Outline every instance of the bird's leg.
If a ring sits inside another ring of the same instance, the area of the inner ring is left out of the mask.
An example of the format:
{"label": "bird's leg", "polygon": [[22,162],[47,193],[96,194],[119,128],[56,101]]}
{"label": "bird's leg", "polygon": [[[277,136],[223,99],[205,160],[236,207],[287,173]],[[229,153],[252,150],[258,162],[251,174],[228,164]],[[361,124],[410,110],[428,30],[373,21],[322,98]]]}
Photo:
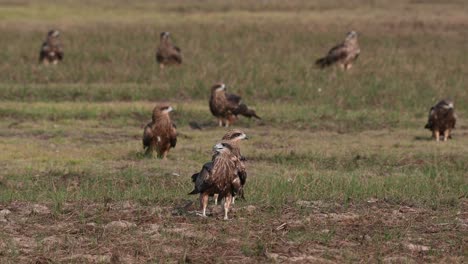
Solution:
{"label": "bird's leg", "polygon": [[225,217],[224,215],[224,220],[228,220],[228,213],[230,206],[232,198],[232,195],[229,193],[228,193],[225,198],[224,209]]}
{"label": "bird's leg", "polygon": [[345,65],[341,63],[339,63],[339,65],[340,69],[344,70],[345,69]]}
{"label": "bird's leg", "polygon": [[203,206],[203,216],[206,217],[206,207],[207,209],[209,195],[206,193],[204,193],[203,196],[203,202],[202,200]]}
{"label": "bird's leg", "polygon": [[219,127],[222,127],[223,126],[223,122],[221,118],[219,118],[218,121]]}
{"label": "bird's leg", "polygon": [[447,141],[450,133],[450,130],[448,129],[447,128],[444,132],[444,141]]}
{"label": "bird's leg", "polygon": [[150,144],[146,150],[145,155],[149,157],[153,158],[153,153],[155,149],[155,146],[152,144]]}
{"label": "bird's leg", "polygon": [[439,142],[440,132],[438,129],[435,131],[434,132],[436,141]]}
{"label": "bird's leg", "polygon": [[353,64],[346,64],[345,66],[345,70],[347,70],[351,69],[352,65]]}
{"label": "bird's leg", "polygon": [[200,196],[200,207],[202,211],[202,213],[201,214],[197,213],[197,215],[204,217],[206,217],[206,207],[207,209],[209,195],[206,193],[201,193]]}
{"label": "bird's leg", "polygon": [[162,156],[162,160],[167,160],[167,158],[168,150],[164,150],[166,151],[163,151]]}
{"label": "bird's leg", "polygon": [[214,202],[216,206],[218,204],[218,200],[219,194],[214,194]]}
{"label": "bird's leg", "polygon": [[225,124],[226,129],[228,126],[229,128],[230,123],[230,119],[228,118],[224,121],[226,121]]}
{"label": "bird's leg", "polygon": [[159,64],[160,70],[163,70],[164,68],[165,67],[163,63],[161,63]]}
{"label": "bird's leg", "polygon": [[235,200],[236,196],[233,196],[232,199],[232,204],[235,204]]}

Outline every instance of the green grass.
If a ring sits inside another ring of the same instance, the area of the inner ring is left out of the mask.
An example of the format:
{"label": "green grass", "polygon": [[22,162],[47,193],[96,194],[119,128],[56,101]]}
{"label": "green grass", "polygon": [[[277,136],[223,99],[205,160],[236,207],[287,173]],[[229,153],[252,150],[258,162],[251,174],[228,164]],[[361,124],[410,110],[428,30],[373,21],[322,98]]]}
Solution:
{"label": "green grass", "polygon": [[[393,131],[385,130],[341,134],[334,132],[315,132],[309,129],[286,128],[278,124],[279,130],[275,131],[271,125],[258,127],[251,123],[247,123],[250,127],[245,130],[254,138],[244,143],[244,153],[249,159],[249,183],[247,187],[248,203],[280,206],[292,200],[325,200],[345,202],[350,199],[364,201],[372,197],[399,203],[403,202],[434,206],[442,204],[451,205],[467,193],[466,172],[468,168],[465,162],[468,153],[462,136],[451,142],[438,144],[429,140],[428,133],[419,129]],[[147,200],[170,204],[174,199],[190,198],[186,195],[191,189],[190,175],[199,170],[202,163],[208,160],[211,146],[222,136],[224,130],[209,126],[203,131],[193,131],[183,122],[179,127],[180,135],[177,148],[171,151],[169,162],[143,158],[140,142],[141,126],[144,122],[132,121],[133,125],[124,125],[123,117],[117,113],[114,118],[107,116],[101,122],[91,117],[84,120],[64,119],[39,122],[34,120],[8,126],[9,122],[3,123],[1,143],[5,151],[0,156],[0,162],[6,165],[2,173],[0,200],[7,202],[14,200],[50,201],[63,200]],[[106,103],[97,107],[113,106]]]}
{"label": "green grass", "polygon": [[[12,210],[0,232],[0,262],[26,262],[43,255],[57,262],[87,262],[79,258],[66,259],[81,252],[110,257],[116,252],[122,253],[122,262],[216,261],[225,262],[307,261],[304,255],[318,257],[309,261],[331,260],[338,262],[385,262],[388,257],[405,256],[404,262],[455,262],[467,254],[459,247],[465,242],[463,218],[468,191],[468,130],[464,118],[468,112],[466,87],[468,72],[467,19],[468,5],[459,0],[443,1],[424,0],[282,1],[121,1],[4,1],[0,0],[0,30],[4,44],[0,50],[0,185],[0,209],[8,208]],[[220,81],[225,82],[230,92],[240,94],[248,105],[254,107],[263,120],[239,120],[234,126],[244,130],[252,139],[243,143],[242,152],[247,158],[246,201],[236,202],[232,223],[218,221],[216,212],[206,220],[192,217],[184,206],[196,209],[197,197],[186,195],[193,188],[190,176],[211,158],[211,148],[227,129],[218,128],[208,109],[210,85]],[[169,153],[167,162],[143,157],[141,145],[142,128],[149,121],[152,108],[158,102],[169,102],[176,108],[173,118],[178,127],[178,146]],[[429,131],[423,129],[430,106],[445,97],[453,97],[459,120],[452,140],[445,143],[432,142]],[[333,68],[319,71],[313,62],[342,40],[349,30],[358,30],[362,54],[349,73]],[[65,62],[55,67],[37,65],[38,50],[46,32],[53,27],[61,30],[65,53]],[[160,71],[154,59],[160,31],[170,31],[175,43],[183,49],[183,66]],[[137,223],[136,227],[113,235],[104,226],[111,221],[122,219]],[[53,217],[30,214],[17,215],[31,203],[48,204]],[[67,236],[59,250],[46,244],[42,239],[51,236]],[[431,245],[429,253],[409,251],[405,245],[409,243]],[[28,252],[21,244],[29,237],[41,244]],[[25,220],[23,233],[11,232],[11,223]],[[160,224],[156,234],[148,233],[147,224]],[[188,124],[193,121],[200,123],[204,130],[192,130]],[[128,201],[129,208],[112,208]],[[285,222],[284,230],[274,229]],[[270,253],[283,257],[275,260]]]}

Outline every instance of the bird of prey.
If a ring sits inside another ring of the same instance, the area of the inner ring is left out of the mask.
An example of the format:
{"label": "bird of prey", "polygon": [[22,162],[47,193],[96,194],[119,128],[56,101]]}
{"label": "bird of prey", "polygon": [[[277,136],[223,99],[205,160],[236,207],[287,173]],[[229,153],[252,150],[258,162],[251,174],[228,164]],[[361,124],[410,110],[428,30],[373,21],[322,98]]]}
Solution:
{"label": "bird of prey", "polygon": [[424,128],[432,130],[432,136],[439,142],[440,138],[441,133],[444,137],[444,141],[447,141],[451,136],[451,132],[455,127],[457,117],[454,111],[454,105],[453,101],[447,99],[440,101],[430,109],[429,114],[428,121]]}
{"label": "bird of prey", "polygon": [[[238,192],[236,196],[233,196],[232,204],[236,203],[235,202],[235,197],[239,196],[245,200],[243,188],[246,182],[247,175],[245,166],[244,162],[246,161],[245,157],[241,155],[240,148],[240,140],[247,140],[248,136],[242,131],[238,129],[233,130],[229,131],[222,137],[222,142],[226,142],[232,146],[232,152],[240,161],[238,170],[241,171],[242,178],[240,178],[241,187]],[[214,194],[214,200],[216,206],[218,202],[218,194]],[[214,161],[214,156],[213,159]]]}
{"label": "bird of prey", "polygon": [[160,35],[160,44],[157,50],[156,55],[156,59],[159,64],[160,68],[162,69],[167,65],[179,65],[182,63],[182,59],[181,50],[180,48],[172,44],[169,38],[170,34],[169,32],[162,32]]}
{"label": "bird of prey", "polygon": [[236,120],[238,115],[242,115],[249,118],[254,117],[258,119],[261,119],[256,113],[253,109],[249,109],[245,103],[241,103],[241,97],[237,95],[226,93],[226,85],[223,83],[219,83],[212,86],[211,91],[211,95],[209,103],[211,113],[218,118],[219,126],[224,126],[228,127]]}
{"label": "bird of prey", "polygon": [[345,39],[342,43],[335,46],[331,49],[325,57],[321,58],[316,61],[316,65],[317,65],[323,69],[324,68],[332,65],[336,63],[342,68],[346,70],[350,69],[352,67],[352,63],[359,57],[360,51],[357,32],[353,31],[347,33],[347,35]]}
{"label": "bird of prey", "polygon": [[49,31],[46,38],[41,47],[39,55],[39,62],[43,64],[50,64],[48,63],[57,64],[59,60],[60,61],[63,60],[64,54],[62,45],[60,39],[59,40],[60,33],[59,31],[54,29]]}
{"label": "bird of prey", "polygon": [[146,151],[146,155],[151,155],[155,149],[159,158],[166,159],[167,154],[170,148],[175,148],[177,141],[176,125],[172,122],[169,113],[174,110],[172,107],[166,104],[156,106],[153,110],[152,121],[145,126],[143,136],[143,146]]}
{"label": "bird of prey", "polygon": [[[247,175],[244,163],[246,159],[241,155],[240,148],[239,144],[241,140],[247,140],[248,138],[246,134],[243,131],[236,129],[229,131],[222,137],[221,143],[225,143],[230,144],[232,148],[231,152],[240,160],[239,167],[237,168],[243,178],[239,178],[241,186],[237,195],[244,199],[243,187],[245,184]],[[202,172],[211,172],[212,164],[218,153],[214,151],[214,155],[212,157],[212,161],[205,164],[202,169]],[[192,181],[195,182],[199,176],[203,177],[203,173],[197,173],[192,175]],[[217,205],[219,195],[216,193],[211,196],[214,196],[215,205]],[[235,197],[234,195],[232,202],[234,204]]]}
{"label": "bird of prey", "polygon": [[220,198],[224,198],[224,219],[228,221],[228,213],[233,196],[237,194],[241,188],[241,178],[243,178],[242,172],[238,170],[240,161],[232,152],[233,148],[228,142],[222,142],[217,144],[213,147],[214,155],[213,161],[204,165],[199,173],[192,176],[195,184],[194,190],[188,194],[200,194],[200,204],[202,211],[201,216],[206,216],[206,208],[208,204],[208,199],[210,195],[219,194]]}

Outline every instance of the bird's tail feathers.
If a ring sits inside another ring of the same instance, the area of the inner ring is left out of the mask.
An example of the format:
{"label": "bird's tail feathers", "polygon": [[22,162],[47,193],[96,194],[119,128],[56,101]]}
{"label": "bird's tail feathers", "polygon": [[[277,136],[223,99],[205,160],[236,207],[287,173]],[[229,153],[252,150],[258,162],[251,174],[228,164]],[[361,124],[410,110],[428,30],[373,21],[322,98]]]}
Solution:
{"label": "bird's tail feathers", "polygon": [[245,201],[246,201],[246,199],[244,195],[244,189],[242,188],[240,188],[237,195],[235,196],[240,198]]}
{"label": "bird's tail feathers", "polygon": [[321,58],[317,60],[316,60],[315,64],[321,68],[323,69],[324,68],[333,64],[334,61],[327,57],[322,57],[324,58]]}
{"label": "bird's tail feathers", "polygon": [[187,194],[189,194],[190,195],[197,194],[200,192],[196,189],[194,189],[194,190]]}
{"label": "bird's tail feathers", "polygon": [[191,176],[192,180],[192,182],[196,182],[197,176],[198,178],[199,173],[196,173]]}
{"label": "bird's tail feathers", "polygon": [[253,118],[261,119],[261,117],[260,117],[256,114],[255,110],[251,109],[248,108],[247,105],[241,103],[234,113],[235,115],[239,115],[239,114],[249,118],[255,117]]}

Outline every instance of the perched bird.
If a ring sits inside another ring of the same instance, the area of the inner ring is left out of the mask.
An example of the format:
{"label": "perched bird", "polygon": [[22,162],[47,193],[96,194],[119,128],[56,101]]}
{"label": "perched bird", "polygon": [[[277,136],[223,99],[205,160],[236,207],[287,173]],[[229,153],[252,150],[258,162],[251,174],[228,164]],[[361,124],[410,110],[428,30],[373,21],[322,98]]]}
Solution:
{"label": "perched bird", "polygon": [[214,155],[213,161],[204,165],[199,173],[192,176],[192,178],[195,184],[194,190],[188,194],[195,194],[200,193],[200,204],[202,211],[201,215],[206,217],[206,208],[208,204],[208,200],[209,196],[218,193],[220,197],[225,199],[224,206],[224,219],[228,221],[228,213],[233,196],[237,194],[241,188],[241,184],[242,172],[238,170],[240,161],[232,152],[233,148],[228,142],[222,142],[217,144],[213,147]]}
{"label": "perched bird", "polygon": [[160,35],[160,44],[157,50],[156,55],[156,59],[159,64],[161,69],[162,69],[167,65],[179,65],[182,63],[182,59],[181,50],[180,48],[172,44],[169,38],[170,34],[169,32],[162,32]]}
{"label": "perched bird", "polygon": [[319,59],[315,62],[319,67],[324,68],[333,64],[338,63],[340,67],[346,70],[350,69],[352,67],[352,63],[359,57],[360,51],[358,40],[357,32],[352,31],[347,34],[345,39],[342,43],[337,45],[331,49],[325,57]]}
{"label": "perched bird", "polygon": [[43,43],[39,54],[39,62],[43,64],[50,64],[48,63],[57,64],[59,60],[60,61],[63,60],[64,54],[62,45],[60,39],[59,40],[60,33],[59,31],[54,29],[55,30],[50,30],[47,35],[46,39]]}
{"label": "perched bird", "polygon": [[152,155],[153,151],[156,150],[159,158],[166,159],[167,154],[170,148],[175,148],[177,141],[176,125],[172,122],[169,113],[174,110],[171,106],[164,104],[161,105],[157,106],[153,109],[152,121],[145,126],[143,136],[143,146],[146,151],[146,155]]}
{"label": "perched bird", "polygon": [[454,111],[454,105],[453,101],[447,99],[439,101],[435,106],[430,108],[427,125],[426,123],[425,128],[432,131],[432,135],[438,142],[442,133],[446,142],[448,138],[451,138],[451,132],[455,127],[457,117]]}
{"label": "perched bird", "polygon": [[245,103],[241,103],[241,97],[237,95],[226,93],[226,85],[223,83],[219,83],[212,86],[211,91],[211,95],[209,103],[211,113],[218,118],[219,126],[225,125],[227,127],[233,123],[237,118],[238,115],[242,115],[249,118],[254,117],[258,119],[261,119],[256,113],[253,109],[249,109]]}
{"label": "perched bird", "polygon": [[[243,178],[239,178],[241,186],[237,195],[244,199],[243,187],[245,184],[247,175],[244,163],[245,159],[241,154],[239,144],[241,140],[248,139],[247,135],[243,131],[236,129],[229,131],[223,136],[221,143],[225,143],[229,144],[232,148],[231,152],[240,160],[238,170]],[[195,182],[199,176],[203,178],[203,173],[211,173],[212,164],[218,154],[219,153],[215,152],[212,157],[212,161],[204,164],[200,173],[192,174],[192,181]],[[215,205],[217,205],[219,196],[217,192],[209,196],[214,196]],[[235,196],[234,196],[232,201],[234,204]]]}
{"label": "perched bird", "polygon": [[[240,141],[249,139],[247,135],[242,131],[238,129],[234,129],[227,132],[222,138],[222,142],[226,142],[232,146],[232,152],[240,161],[238,170],[242,172],[243,178],[240,178],[241,186],[239,191],[236,196],[233,197],[232,203],[235,204],[235,197],[239,196],[245,200],[243,188],[246,182],[247,175],[245,165],[244,163],[246,159],[241,155],[240,148]],[[214,194],[214,200],[216,206],[218,202],[218,194]]]}

